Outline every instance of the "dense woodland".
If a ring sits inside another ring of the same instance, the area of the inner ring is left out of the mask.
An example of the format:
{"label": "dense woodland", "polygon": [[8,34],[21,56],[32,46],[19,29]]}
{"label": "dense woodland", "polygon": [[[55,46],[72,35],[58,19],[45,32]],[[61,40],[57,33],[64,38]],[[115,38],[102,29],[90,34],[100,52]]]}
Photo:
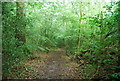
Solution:
{"label": "dense woodland", "polygon": [[120,1],[116,2],[112,1],[113,2],[83,2],[79,1],[75,2],[66,2],[62,1],[64,2],[2,2],[2,44],[3,50],[2,48],[2,53],[3,61],[2,59],[3,78],[5,79],[14,73],[15,70],[20,70],[21,68],[20,66],[29,58],[33,56],[35,51],[41,50],[43,52],[48,53],[53,50],[58,48],[62,48],[65,50],[65,54],[78,64],[77,71],[81,72],[82,78],[83,79],[119,79],[120,75],[120,46],[119,48],[120,42]]}

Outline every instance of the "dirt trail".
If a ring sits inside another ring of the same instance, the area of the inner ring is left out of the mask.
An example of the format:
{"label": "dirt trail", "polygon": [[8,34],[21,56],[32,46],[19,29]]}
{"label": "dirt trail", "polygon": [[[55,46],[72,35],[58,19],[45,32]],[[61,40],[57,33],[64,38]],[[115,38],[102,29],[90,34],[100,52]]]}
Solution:
{"label": "dirt trail", "polygon": [[[37,54],[35,58],[27,61],[27,66],[31,67],[29,68],[34,68],[34,71],[31,72],[30,70],[26,71],[29,72],[26,74],[28,74],[27,78],[43,79],[79,79],[81,78],[80,74],[76,69],[76,68],[78,65],[78,64],[71,61],[70,59],[71,58],[65,55],[65,51],[63,49],[59,49],[59,50],[48,53],[48,54],[41,52],[38,51],[36,54]],[[33,75],[35,76],[30,76]]]}

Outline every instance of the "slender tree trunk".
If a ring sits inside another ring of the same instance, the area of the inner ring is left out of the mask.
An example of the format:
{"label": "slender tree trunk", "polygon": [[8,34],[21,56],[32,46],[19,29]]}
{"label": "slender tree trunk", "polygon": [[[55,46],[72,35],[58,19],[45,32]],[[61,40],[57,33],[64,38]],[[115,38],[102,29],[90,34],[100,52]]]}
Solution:
{"label": "slender tree trunk", "polygon": [[[81,29],[82,17],[82,10],[80,6],[80,19],[79,24],[80,22],[79,30],[78,34],[79,32],[78,37],[78,45],[77,43],[78,47],[77,45],[79,51],[80,45],[80,41],[81,33]],[[82,6],[82,1],[81,4]]]}
{"label": "slender tree trunk", "polygon": [[102,50],[105,48],[104,38],[103,34],[104,36],[104,31],[103,27],[104,29],[103,18],[103,12],[101,10],[100,15],[100,39],[99,39],[101,47],[100,46],[101,51],[99,51],[100,54],[104,54],[106,52]]}
{"label": "slender tree trunk", "polygon": [[103,14],[102,10],[100,15],[101,21],[100,33],[101,32],[100,40],[102,44],[103,47],[104,43],[103,32],[104,31],[103,28]]}

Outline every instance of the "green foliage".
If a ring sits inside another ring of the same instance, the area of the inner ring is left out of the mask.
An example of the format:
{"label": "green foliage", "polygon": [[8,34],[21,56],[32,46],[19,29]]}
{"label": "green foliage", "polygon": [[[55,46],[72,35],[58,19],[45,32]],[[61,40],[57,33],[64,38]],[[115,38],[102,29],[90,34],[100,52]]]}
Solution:
{"label": "green foliage", "polygon": [[[117,78],[118,80],[119,73],[118,68],[115,68],[119,66],[117,62],[119,61],[119,48],[118,44],[119,46],[119,41],[118,36],[119,38],[119,33],[117,32],[118,30],[118,22],[114,22],[116,21],[117,21],[117,20],[116,16],[119,11],[116,12],[117,8],[112,8],[117,6],[115,2],[114,5],[106,6],[108,11],[107,10],[104,14],[104,18],[102,19],[100,19],[101,14],[97,14],[99,15],[94,17],[89,17],[90,20],[89,23],[92,29],[94,29],[94,33],[92,30],[91,35],[92,36],[88,36],[89,40],[88,38],[85,42],[83,42],[81,47],[83,48],[79,49],[82,51],[78,54],[76,54],[77,57],[75,58],[81,59],[85,59],[85,60],[84,64],[86,68],[88,64],[96,65],[94,64],[96,64],[101,67],[98,71],[98,73],[93,77],[94,76],[89,77],[90,78],[96,78],[101,76],[102,79],[102,77],[106,78],[103,76],[108,76],[107,78],[111,79],[110,78],[114,79]],[[88,78],[88,77],[86,76],[90,74],[86,73],[85,74],[88,74],[83,76],[85,76],[85,78]],[[101,72],[102,71],[104,75],[100,76]],[[81,55],[82,53],[82,57],[81,58],[77,58]],[[106,74],[106,71],[110,73],[111,74]],[[104,25],[102,26],[101,27],[103,21]],[[87,36],[87,32],[86,35],[84,32],[84,36],[85,35]],[[102,31],[101,29],[102,27]],[[85,41],[85,38],[84,39]],[[97,66],[96,67],[97,69]],[[84,69],[85,71],[85,68]],[[84,74],[83,72],[82,73]]]}
{"label": "green foliage", "polygon": [[[3,76],[5,79],[6,75],[10,75],[8,74],[10,73],[15,69],[11,69],[17,66],[15,65],[20,65],[25,59],[25,57],[29,55],[28,51],[27,51],[25,43],[23,46],[23,42],[22,40],[20,41],[17,37],[16,39],[16,34],[18,35],[19,32],[16,33],[16,29],[19,30],[20,30],[18,26],[16,28],[16,24],[20,24],[16,21],[16,4],[13,2],[2,2],[2,19],[3,17],[2,24],[3,28],[2,31],[3,29],[2,33],[3,32],[2,37],[2,41],[3,51],[2,49],[3,56],[2,54],[3,60]],[[20,37],[21,39],[23,38],[21,37]]]}
{"label": "green foliage", "polygon": [[[7,73],[6,74],[11,72],[11,68],[23,60],[26,55],[27,58],[30,54],[29,55],[28,51],[32,52],[37,50],[41,50],[42,51],[47,52],[51,51],[52,48],[65,48],[66,52],[66,54],[73,57],[80,65],[78,69],[82,74],[84,79],[105,78],[103,79],[110,78],[119,78],[120,74],[118,71],[119,67],[120,54],[119,53],[120,48],[119,47],[120,42],[119,40],[120,36],[119,31],[120,30],[119,25],[120,20],[119,16],[120,12],[120,2],[110,4],[109,2],[105,7],[105,3],[101,4],[103,8],[99,8],[100,3],[67,3],[67,4],[52,2],[45,3],[45,2],[32,2],[25,3],[26,7],[25,6],[26,11],[25,15],[21,16],[17,14],[17,7],[16,3],[8,3],[4,2],[3,4],[2,2],[3,8],[3,23],[3,59],[4,57],[3,64],[3,74]],[[92,5],[95,4],[95,6]],[[82,15],[79,14],[82,13]],[[77,43],[80,42],[80,44]]]}

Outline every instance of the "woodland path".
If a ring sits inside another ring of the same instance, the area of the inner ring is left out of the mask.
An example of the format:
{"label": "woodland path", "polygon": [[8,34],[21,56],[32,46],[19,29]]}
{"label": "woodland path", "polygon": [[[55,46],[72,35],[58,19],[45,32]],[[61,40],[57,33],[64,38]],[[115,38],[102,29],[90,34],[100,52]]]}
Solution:
{"label": "woodland path", "polygon": [[81,77],[80,73],[76,70],[76,68],[78,65],[78,64],[70,60],[71,58],[65,55],[65,53],[64,49],[57,49],[56,51],[48,52],[50,53],[45,53],[40,51],[36,51],[35,53],[36,55],[27,61],[26,65],[30,67],[31,68],[32,68],[31,70],[27,69],[25,74],[27,74],[26,76],[27,78],[44,79],[80,79]]}

